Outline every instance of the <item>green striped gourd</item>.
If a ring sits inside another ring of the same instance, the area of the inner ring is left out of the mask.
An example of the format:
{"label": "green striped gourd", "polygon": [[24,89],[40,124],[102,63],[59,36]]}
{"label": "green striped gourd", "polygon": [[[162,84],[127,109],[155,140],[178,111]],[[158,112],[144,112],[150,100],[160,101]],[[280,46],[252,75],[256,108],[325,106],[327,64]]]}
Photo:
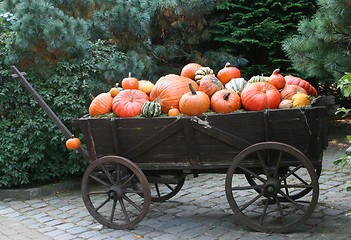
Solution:
{"label": "green striped gourd", "polygon": [[161,115],[162,113],[162,111],[160,103],[156,102],[154,102],[146,101],[143,105],[142,107],[141,116],[146,117],[156,117]]}

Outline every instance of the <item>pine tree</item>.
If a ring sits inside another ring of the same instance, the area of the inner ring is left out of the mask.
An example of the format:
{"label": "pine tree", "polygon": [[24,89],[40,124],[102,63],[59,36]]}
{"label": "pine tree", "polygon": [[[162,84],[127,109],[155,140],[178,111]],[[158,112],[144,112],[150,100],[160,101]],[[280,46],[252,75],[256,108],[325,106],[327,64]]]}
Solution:
{"label": "pine tree", "polygon": [[318,0],[319,7],[317,13],[310,19],[303,20],[299,25],[298,32],[294,37],[285,40],[284,45],[284,49],[293,63],[293,66],[306,76],[318,78],[318,82],[336,82],[346,72],[350,72],[350,65],[351,57],[350,53],[351,31],[351,0]]}
{"label": "pine tree", "polygon": [[248,67],[244,70],[248,76],[264,74],[270,74],[275,68],[279,68],[285,73],[292,71],[290,62],[283,51],[281,45],[284,39],[289,37],[296,32],[298,22],[303,18],[315,12],[315,1],[303,0],[296,1],[266,0],[249,1],[243,0],[230,0],[222,2],[219,6],[215,14],[219,19],[212,31],[214,38],[214,42],[219,48],[224,50],[237,56],[242,56],[249,61]]}

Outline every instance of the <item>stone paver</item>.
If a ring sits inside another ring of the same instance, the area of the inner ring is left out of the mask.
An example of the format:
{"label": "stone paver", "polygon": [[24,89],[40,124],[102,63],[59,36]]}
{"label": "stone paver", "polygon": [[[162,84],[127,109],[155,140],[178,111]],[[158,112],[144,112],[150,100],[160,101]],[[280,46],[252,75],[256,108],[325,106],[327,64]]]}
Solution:
{"label": "stone paver", "polygon": [[308,239],[338,239],[342,240],[351,239],[351,219],[344,215],[351,210],[351,194],[345,190],[350,177],[346,171],[341,171],[339,166],[334,166],[332,162],[340,156],[342,151],[334,148],[324,151],[323,169],[320,179],[320,191],[318,204],[312,216],[297,230],[288,234],[278,234],[257,232],[245,227],[233,213],[226,199],[224,188],[225,174],[203,174],[196,178],[189,176],[180,192],[173,198],[163,203],[153,203],[146,217],[132,230],[117,230],[109,229],[98,224],[88,212],[85,207],[79,191],[61,192],[51,196],[40,197],[30,200],[13,200],[9,199],[0,201],[0,239],[40,240],[53,239],[59,240],[72,239],[104,240],[109,239],[142,239],[171,240],[186,239],[197,240],[218,239],[222,240],[267,239],[273,240]]}

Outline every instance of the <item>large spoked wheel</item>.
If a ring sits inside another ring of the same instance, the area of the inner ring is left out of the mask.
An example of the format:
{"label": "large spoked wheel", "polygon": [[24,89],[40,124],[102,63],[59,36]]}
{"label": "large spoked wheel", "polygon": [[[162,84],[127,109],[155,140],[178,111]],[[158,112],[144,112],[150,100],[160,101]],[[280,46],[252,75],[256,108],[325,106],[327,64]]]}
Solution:
{"label": "large spoked wheel", "polygon": [[147,177],[150,184],[151,194],[151,200],[154,202],[163,202],[175,196],[181,189],[184,184],[185,180],[185,175],[152,175],[154,176],[149,176]]}
{"label": "large spoked wheel", "polygon": [[[287,189],[284,189],[286,194],[291,198],[295,200],[301,198],[307,194],[313,189],[311,188],[301,188],[300,191],[294,189],[294,192],[289,193],[290,189],[289,188],[285,188]],[[286,169],[286,173],[292,173],[292,174],[291,178],[295,178],[296,181],[306,185],[311,184],[310,182],[308,183],[304,181],[306,180],[302,178],[297,174],[291,171],[295,167],[287,167]],[[249,174],[245,174],[245,177],[248,182],[251,186],[255,186],[261,182],[258,180],[253,176]],[[315,168],[315,169],[317,176],[318,180],[321,174],[322,168],[321,164]],[[289,200],[283,197],[279,197],[280,202],[281,201],[289,201]],[[284,180],[285,184],[287,184],[287,180]]]}
{"label": "large spoked wheel", "polygon": [[[230,206],[234,212],[241,220],[246,225],[258,231],[265,232],[274,232],[283,233],[291,231],[306,221],[312,214],[317,204],[319,191],[318,178],[315,170],[313,166],[305,155],[297,149],[289,145],[276,142],[264,142],[255,144],[247,148],[238,154],[229,168],[226,176],[225,187],[227,199]],[[255,184],[250,184],[244,177],[240,178],[233,178],[236,173],[247,175],[251,178],[255,179]],[[307,192],[298,201],[292,197],[293,196],[303,191]]]}
{"label": "large spoked wheel", "polygon": [[117,229],[125,229],[133,227],[142,220],[147,213],[151,203],[151,196],[149,184],[146,177],[141,170],[136,164],[125,158],[117,156],[104,156],[92,162],[86,170],[83,176],[81,189],[83,201],[90,214],[100,223],[108,228]]}

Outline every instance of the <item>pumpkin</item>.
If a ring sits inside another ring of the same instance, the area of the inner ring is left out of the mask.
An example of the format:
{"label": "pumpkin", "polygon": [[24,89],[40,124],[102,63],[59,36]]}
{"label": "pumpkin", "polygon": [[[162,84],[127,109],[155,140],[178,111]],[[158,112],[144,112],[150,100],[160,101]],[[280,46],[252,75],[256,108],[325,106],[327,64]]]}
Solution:
{"label": "pumpkin", "polygon": [[106,93],[101,93],[94,98],[91,103],[88,111],[90,116],[93,117],[99,115],[106,114],[111,112],[113,98],[109,92]]}
{"label": "pumpkin", "polygon": [[161,115],[162,114],[161,105],[159,103],[155,102],[146,101],[143,105],[141,111],[141,116],[146,117],[156,117]]}
{"label": "pumpkin", "polygon": [[238,110],[241,108],[241,101],[240,97],[237,93],[232,90],[227,89],[223,89],[214,93],[211,98],[211,106],[212,110],[218,113],[226,113]]}
{"label": "pumpkin", "polygon": [[195,72],[202,67],[200,64],[196,63],[189,63],[187,64],[183,67],[181,71],[180,76],[189,78],[194,80],[195,78]]}
{"label": "pumpkin", "polygon": [[194,89],[198,91],[198,84],[194,81],[188,78],[173,74],[169,74],[160,78],[155,84],[149,96],[150,101],[155,101],[160,103],[162,108],[162,113],[167,113],[172,106],[179,109],[179,101],[183,94],[187,92],[190,92],[188,84],[191,83]]}
{"label": "pumpkin", "polygon": [[256,75],[258,76],[253,76],[249,79],[248,83],[250,84],[256,82],[267,82],[269,81],[269,77],[268,76],[264,76]]}
{"label": "pumpkin", "polygon": [[242,91],[245,87],[247,85],[247,81],[243,78],[232,78],[226,85],[225,83],[225,88],[229,89],[234,91],[240,95]]}
{"label": "pumpkin", "polygon": [[142,91],[147,94],[151,94],[150,93],[154,85],[153,83],[147,80],[140,80],[139,83],[138,89]]}
{"label": "pumpkin", "polygon": [[214,73],[212,69],[208,67],[202,67],[196,71],[195,74],[195,81],[199,84],[202,78],[207,75],[214,75]]}
{"label": "pumpkin", "polygon": [[309,96],[306,94],[302,93],[298,93],[294,95],[293,94],[292,99],[291,97],[293,107],[302,107],[310,105],[311,102]]}
{"label": "pumpkin", "polygon": [[198,90],[204,92],[210,97],[217,91],[222,89],[224,88],[223,84],[219,81],[217,77],[213,75],[205,75],[200,82]]}
{"label": "pumpkin", "polygon": [[217,77],[222,83],[224,85],[230,81],[231,79],[235,78],[239,78],[241,77],[241,73],[239,69],[235,67],[231,66],[229,62],[227,62],[224,67],[217,73]]}
{"label": "pumpkin", "polygon": [[287,109],[292,108],[292,100],[290,99],[285,99],[281,101],[278,107],[280,109]]}
{"label": "pumpkin", "polygon": [[190,90],[191,91],[186,93],[180,98],[179,105],[179,109],[181,113],[187,115],[192,116],[196,116],[208,111],[210,107],[210,97],[205,93],[200,91],[196,91],[191,83],[189,83],[188,86]]}
{"label": "pumpkin", "polygon": [[242,104],[245,109],[249,111],[257,111],[267,109],[274,109],[278,107],[280,102],[281,102],[281,98],[279,90],[271,84],[264,82],[258,82],[247,85],[242,92],[241,97]]}
{"label": "pumpkin", "polygon": [[118,83],[113,87],[111,88],[109,92],[110,92],[111,96],[114,97],[119,93]]}
{"label": "pumpkin", "polygon": [[71,138],[67,139],[66,143],[66,147],[71,150],[74,150],[79,148],[80,146],[80,139],[72,136]]}
{"label": "pumpkin", "polygon": [[284,76],[279,73],[280,71],[280,69],[275,69],[272,73],[270,77],[269,78],[268,83],[269,83],[276,87],[278,90],[283,88],[284,87],[286,83],[285,84],[285,80]]}
{"label": "pumpkin", "polygon": [[289,99],[291,100],[291,97],[297,93],[303,93],[307,94],[307,92],[301,87],[297,85],[287,85],[281,90],[280,95],[281,93],[281,98],[282,100]]}
{"label": "pumpkin", "polygon": [[123,77],[122,84],[122,88],[125,89],[138,89],[139,85],[139,82],[137,78],[131,77],[131,74],[130,71],[128,77],[124,78]]}
{"label": "pumpkin", "polygon": [[168,116],[179,116],[180,112],[178,108],[171,107],[168,112],[168,114],[167,112]]}
{"label": "pumpkin", "polygon": [[297,85],[303,88],[304,88],[308,95],[318,96],[318,93],[316,89],[307,81],[298,77],[290,75],[286,76],[285,77],[286,85]]}
{"label": "pumpkin", "polygon": [[141,112],[142,107],[145,102],[149,100],[148,95],[141,91],[142,90],[134,89],[126,89],[113,98],[112,109],[115,114],[119,117],[133,117],[139,115]]}

